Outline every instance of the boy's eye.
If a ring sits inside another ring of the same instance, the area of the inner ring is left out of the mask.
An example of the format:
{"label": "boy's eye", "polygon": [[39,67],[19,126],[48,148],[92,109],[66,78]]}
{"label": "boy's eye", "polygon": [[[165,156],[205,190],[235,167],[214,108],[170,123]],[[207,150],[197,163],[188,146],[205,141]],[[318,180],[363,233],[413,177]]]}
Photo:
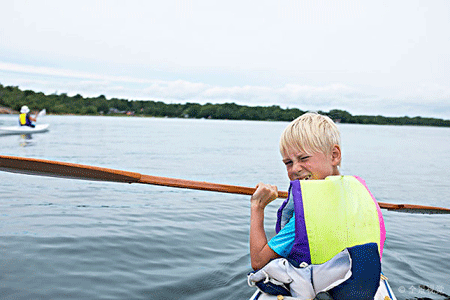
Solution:
{"label": "boy's eye", "polygon": [[284,161],[284,164],[287,166],[292,165],[292,161],[288,160],[290,161]]}
{"label": "boy's eye", "polygon": [[305,161],[311,157],[309,156],[301,156],[303,157],[299,157],[300,162],[301,161]]}

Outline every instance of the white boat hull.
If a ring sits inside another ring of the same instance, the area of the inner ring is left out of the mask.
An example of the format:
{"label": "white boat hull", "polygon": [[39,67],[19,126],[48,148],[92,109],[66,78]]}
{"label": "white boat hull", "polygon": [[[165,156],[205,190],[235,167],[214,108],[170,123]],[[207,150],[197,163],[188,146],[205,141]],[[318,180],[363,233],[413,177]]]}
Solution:
{"label": "white boat hull", "polygon": [[10,126],[0,127],[0,134],[26,134],[39,133],[48,131],[49,124],[39,124],[34,127],[26,126]]}

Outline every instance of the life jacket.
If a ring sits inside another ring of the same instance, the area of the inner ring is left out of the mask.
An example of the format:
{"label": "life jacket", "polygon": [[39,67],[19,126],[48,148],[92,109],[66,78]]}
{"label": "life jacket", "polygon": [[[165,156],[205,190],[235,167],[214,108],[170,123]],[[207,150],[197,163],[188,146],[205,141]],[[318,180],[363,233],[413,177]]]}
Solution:
{"label": "life jacket", "polygon": [[291,296],[298,300],[315,299],[324,299],[320,294],[325,294],[329,296],[325,299],[342,300],[373,300],[381,282],[381,264],[377,243],[369,243],[348,248],[340,252],[330,260],[320,265],[307,265],[295,266],[285,258],[279,258],[271,261],[261,269],[248,274],[248,282],[250,286],[256,286],[263,294],[274,295],[273,297],[265,297],[262,299],[274,299],[276,295]]}
{"label": "life jacket", "polygon": [[291,295],[299,299],[312,299],[320,292],[327,292],[336,300],[373,300],[380,282],[381,266],[381,257],[386,233],[383,218],[378,204],[362,179],[354,176],[331,176],[323,180],[299,181],[292,181],[289,190],[289,195],[278,211],[276,230],[277,234],[295,214],[295,234],[293,246],[287,257],[273,260],[262,269],[254,273],[249,274],[249,283],[253,283],[258,286],[261,291],[271,294],[266,288],[273,289],[275,283],[276,290],[275,294],[280,293],[280,289],[287,295]]}
{"label": "life jacket", "polygon": [[278,211],[277,217],[276,232],[278,233],[295,213],[295,239],[292,249],[286,258],[299,264],[303,262],[310,264],[323,264],[345,249],[350,247],[372,243],[376,243],[381,258],[386,234],[384,223],[379,205],[361,178],[354,176],[330,176],[323,180],[301,181],[297,180],[290,182],[289,195]]}
{"label": "life jacket", "polygon": [[19,124],[22,126],[31,126],[32,124],[29,118],[28,114],[23,113],[19,115]]}

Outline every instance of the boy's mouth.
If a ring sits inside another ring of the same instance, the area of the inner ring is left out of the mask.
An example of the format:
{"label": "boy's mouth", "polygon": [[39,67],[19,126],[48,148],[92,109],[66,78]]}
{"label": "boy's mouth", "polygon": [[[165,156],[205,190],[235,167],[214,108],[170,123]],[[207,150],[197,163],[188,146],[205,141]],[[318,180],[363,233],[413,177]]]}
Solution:
{"label": "boy's mouth", "polygon": [[312,177],[312,175],[310,174],[309,174],[304,177],[299,179],[302,180],[310,180]]}

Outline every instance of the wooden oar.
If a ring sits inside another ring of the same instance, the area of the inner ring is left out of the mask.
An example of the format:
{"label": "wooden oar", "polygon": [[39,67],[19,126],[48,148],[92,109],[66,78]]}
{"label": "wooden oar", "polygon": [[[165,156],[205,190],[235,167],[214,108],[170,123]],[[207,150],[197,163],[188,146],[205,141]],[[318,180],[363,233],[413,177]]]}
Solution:
{"label": "wooden oar", "polygon": [[[132,183],[138,183],[201,190],[238,194],[251,195],[255,192],[255,188],[205,182],[146,175],[138,173],[113,169],[84,165],[40,159],[9,156],[0,155],[0,170],[4,171],[34,175],[92,180]],[[450,209],[437,207],[405,204],[394,204],[378,202],[380,207],[384,209],[393,210],[401,212],[436,214],[450,214]],[[287,198],[287,192],[283,191],[278,191],[278,198]]]}

